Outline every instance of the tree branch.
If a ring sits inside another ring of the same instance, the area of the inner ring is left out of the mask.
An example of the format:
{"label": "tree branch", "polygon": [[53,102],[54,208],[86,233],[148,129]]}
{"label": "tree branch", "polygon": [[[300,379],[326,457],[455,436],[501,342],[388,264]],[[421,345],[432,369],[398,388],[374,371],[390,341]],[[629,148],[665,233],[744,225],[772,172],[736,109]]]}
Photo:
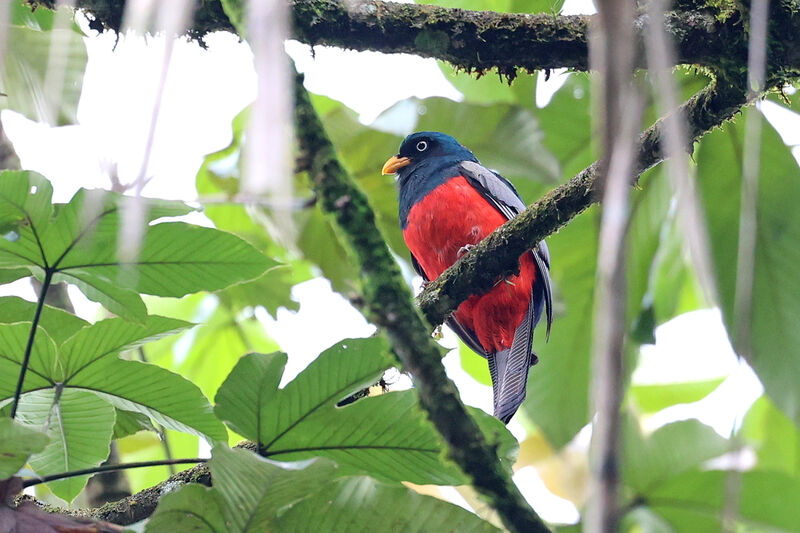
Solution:
{"label": "tree branch", "polygon": [[[584,70],[588,68],[586,35],[588,26],[594,17],[483,12],[416,4],[402,4],[377,0],[344,1],[340,0],[292,0],[294,33],[293,38],[310,45],[326,45],[358,50],[370,50],[391,53],[407,53],[444,60],[456,67],[483,74],[493,68],[512,79],[519,67],[530,71],[563,67]],[[674,41],[677,51],[676,64],[690,64],[727,69],[734,67],[746,69],[748,33],[740,12],[732,9],[725,11],[686,0],[665,16],[666,31]],[[800,73],[800,18],[792,0],[773,1],[769,54],[771,70],[782,70],[786,76]],[[204,36],[215,31],[236,32],[217,0],[200,0],[186,35],[201,42]],[[88,15],[92,29],[120,31],[125,0],[77,0],[75,5]],[[641,52],[647,17],[643,14],[637,18],[637,49]],[[55,7],[56,0],[27,0],[32,6]],[[642,67],[644,54],[639,53],[635,64]]]}
{"label": "tree branch", "polygon": [[334,217],[344,240],[353,251],[360,266],[362,283],[361,291],[363,299],[356,299],[352,302],[387,334],[394,350],[406,370],[413,375],[422,406],[447,444],[449,456],[471,480],[475,487],[497,511],[505,526],[516,532],[548,532],[548,528],[528,504],[511,479],[510,473],[500,464],[494,447],[488,442],[461,402],[457,388],[446,375],[441,360],[441,351],[413,304],[411,293],[401,275],[397,264],[375,224],[374,214],[361,190],[356,187],[339,161],[303,85],[303,75],[298,75],[296,81],[295,124],[299,147],[304,159],[309,162],[312,187],[320,199],[323,210]]}
{"label": "tree branch", "polygon": [[[492,288],[498,278],[514,274],[519,269],[519,256],[533,248],[544,238],[556,232],[591,205],[601,200],[598,194],[598,165],[596,161],[564,184],[554,189],[532,204],[522,213],[502,226],[483,240],[425,288],[418,298],[419,307],[430,324],[439,325],[471,294],[481,294]],[[698,93],[682,106],[683,113],[688,117],[690,138],[692,143],[733,116],[748,101],[744,85],[732,85],[720,80]],[[665,157],[662,150],[663,120],[659,120],[641,134],[638,147],[638,163],[634,175],[636,180],[645,171],[661,162]]]}

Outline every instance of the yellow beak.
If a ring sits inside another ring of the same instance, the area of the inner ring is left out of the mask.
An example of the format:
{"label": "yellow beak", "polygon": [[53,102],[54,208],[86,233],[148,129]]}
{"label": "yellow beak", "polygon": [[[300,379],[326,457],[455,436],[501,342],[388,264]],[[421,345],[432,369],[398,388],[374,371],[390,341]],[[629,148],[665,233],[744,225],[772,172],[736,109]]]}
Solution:
{"label": "yellow beak", "polygon": [[396,173],[399,169],[406,166],[410,163],[410,159],[407,157],[398,157],[396,154],[386,161],[382,168],[382,173],[383,175]]}

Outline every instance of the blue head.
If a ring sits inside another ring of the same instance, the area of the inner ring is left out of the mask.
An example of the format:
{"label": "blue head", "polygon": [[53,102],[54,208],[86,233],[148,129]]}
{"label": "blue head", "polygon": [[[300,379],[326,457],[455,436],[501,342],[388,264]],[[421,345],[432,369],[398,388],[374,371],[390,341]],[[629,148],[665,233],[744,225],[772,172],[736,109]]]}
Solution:
{"label": "blue head", "polygon": [[424,131],[411,134],[405,138],[401,145],[398,153],[387,161],[382,170],[383,174],[397,173],[400,187],[404,186],[408,178],[421,163],[443,167],[463,161],[477,161],[476,157],[452,136],[438,132]]}
{"label": "blue head", "polygon": [[382,174],[396,173],[399,189],[399,215],[401,227],[405,228],[408,214],[412,206],[444,181],[459,174],[459,163],[466,161],[478,162],[475,156],[451,136],[438,132],[425,131],[411,134],[401,144],[398,154],[390,158],[383,166]]}

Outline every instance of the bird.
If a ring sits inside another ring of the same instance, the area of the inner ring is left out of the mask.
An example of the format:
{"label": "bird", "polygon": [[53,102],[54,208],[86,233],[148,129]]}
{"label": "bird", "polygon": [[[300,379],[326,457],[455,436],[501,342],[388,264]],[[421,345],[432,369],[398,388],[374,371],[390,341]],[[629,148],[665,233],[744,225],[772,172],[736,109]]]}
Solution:
{"label": "bird", "polygon": [[[395,174],[399,192],[399,220],[404,239],[411,253],[412,266],[425,282],[432,281],[495,229],[524,210],[525,204],[512,184],[496,172],[483,167],[473,153],[451,136],[440,132],[422,131],[407,136],[400,145],[399,152],[387,160],[381,174]],[[521,255],[519,274],[500,279],[490,291],[480,295],[471,295],[445,322],[474,352],[487,359],[492,381],[494,416],[507,424],[525,399],[529,368],[539,360],[532,347],[534,329],[545,312],[548,340],[553,319],[549,249],[543,240],[534,249]]]}

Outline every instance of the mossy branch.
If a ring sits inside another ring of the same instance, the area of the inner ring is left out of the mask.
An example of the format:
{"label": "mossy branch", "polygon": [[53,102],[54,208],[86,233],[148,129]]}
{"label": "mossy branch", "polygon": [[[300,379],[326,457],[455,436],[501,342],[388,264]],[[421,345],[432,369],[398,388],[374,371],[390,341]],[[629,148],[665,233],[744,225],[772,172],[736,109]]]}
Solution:
{"label": "mossy branch", "polygon": [[[554,189],[532,204],[522,213],[499,228],[478,244],[425,288],[418,298],[420,308],[430,324],[439,325],[471,294],[481,294],[491,289],[499,278],[518,272],[520,255],[536,246],[539,241],[555,233],[591,205],[600,201],[598,173],[598,163],[595,162],[564,184]],[[732,84],[719,80],[698,93],[681,107],[689,123],[689,132],[692,143],[733,116],[748,102],[744,83]],[[662,149],[663,121],[659,120],[641,134],[638,149],[638,165],[635,179],[648,169],[663,161],[665,157]],[[688,146],[687,151],[691,152],[692,147]]]}
{"label": "mossy branch", "polygon": [[340,162],[303,85],[302,74],[296,77],[295,108],[295,125],[301,156],[308,162],[311,185],[320,199],[323,210],[333,217],[342,237],[355,254],[361,273],[361,297],[353,301],[389,338],[393,348],[404,368],[413,375],[422,406],[447,444],[449,457],[459,466],[498,514],[506,527],[514,532],[545,532],[550,530],[525,500],[512,480],[509,472],[502,467],[493,446],[486,440],[475,422],[465,409],[454,383],[447,377],[441,361],[442,353],[414,305],[411,293],[375,222],[374,214],[361,190],[357,188]]}
{"label": "mossy branch", "polygon": [[[541,69],[563,68],[588,69],[587,32],[594,16],[564,16],[544,13],[522,14],[475,11],[418,4],[402,4],[377,0],[292,0],[293,38],[310,45],[326,45],[357,50],[370,50],[388,53],[407,53],[444,60],[457,68],[482,74],[493,69],[512,79],[520,68],[532,72]],[[677,49],[676,64],[698,65],[721,70],[744,69],[747,63],[747,27],[740,12],[732,9],[722,11],[704,3],[683,1],[665,15],[665,27]],[[800,18],[794,0],[773,1],[768,54],[771,72],[782,71],[786,77],[800,74]],[[236,31],[217,0],[200,0],[186,34],[202,42],[203,36],[216,31]],[[125,0],[76,0],[75,6],[87,13],[93,29],[120,30]],[[647,28],[647,15],[639,15],[636,26],[640,33],[637,45],[642,50],[641,32]],[[27,0],[32,6],[55,7],[56,0]],[[637,59],[641,67],[643,54]]]}

